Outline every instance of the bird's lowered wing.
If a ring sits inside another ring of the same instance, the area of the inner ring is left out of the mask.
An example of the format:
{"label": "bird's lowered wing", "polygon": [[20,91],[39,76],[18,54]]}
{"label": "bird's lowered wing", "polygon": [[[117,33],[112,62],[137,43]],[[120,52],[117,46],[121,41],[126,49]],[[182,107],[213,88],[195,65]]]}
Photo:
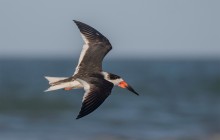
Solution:
{"label": "bird's lowered wing", "polygon": [[74,21],[79,29],[83,39],[85,43],[81,52],[78,64],[74,73],[74,74],[87,72],[88,73],[90,71],[101,71],[102,69],[102,63],[103,59],[108,52],[113,48],[108,40],[108,39],[95,29],[88,25],[84,23],[74,20]]}
{"label": "bird's lowered wing", "polygon": [[77,79],[84,87],[85,92],[83,97],[81,110],[80,111],[76,119],[78,119],[85,116],[89,114],[98,108],[105,100],[110,94],[113,87],[113,84],[109,82],[104,79],[93,78],[89,78],[91,79],[85,81],[80,79]]}

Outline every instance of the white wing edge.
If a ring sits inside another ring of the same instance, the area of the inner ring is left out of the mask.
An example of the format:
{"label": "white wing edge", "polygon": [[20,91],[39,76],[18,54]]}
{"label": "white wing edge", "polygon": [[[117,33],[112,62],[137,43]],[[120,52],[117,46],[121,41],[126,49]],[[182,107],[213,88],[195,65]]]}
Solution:
{"label": "white wing edge", "polygon": [[82,101],[83,102],[90,91],[90,85],[85,81],[78,78],[76,80],[82,84],[84,88],[85,91]]}
{"label": "white wing edge", "polygon": [[85,44],[84,43],[83,48],[80,55],[77,67],[76,66],[75,71],[73,75],[77,74],[79,70],[79,66],[81,62],[82,61],[84,56],[85,56],[86,52],[89,48],[89,45],[88,44]]}

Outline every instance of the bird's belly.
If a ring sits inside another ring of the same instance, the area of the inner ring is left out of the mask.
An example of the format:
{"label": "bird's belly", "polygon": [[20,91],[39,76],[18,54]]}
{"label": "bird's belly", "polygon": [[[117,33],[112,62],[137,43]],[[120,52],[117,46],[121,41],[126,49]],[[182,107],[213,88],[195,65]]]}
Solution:
{"label": "bird's belly", "polygon": [[77,81],[72,81],[67,83],[67,87],[71,87],[73,89],[83,88],[83,86]]}

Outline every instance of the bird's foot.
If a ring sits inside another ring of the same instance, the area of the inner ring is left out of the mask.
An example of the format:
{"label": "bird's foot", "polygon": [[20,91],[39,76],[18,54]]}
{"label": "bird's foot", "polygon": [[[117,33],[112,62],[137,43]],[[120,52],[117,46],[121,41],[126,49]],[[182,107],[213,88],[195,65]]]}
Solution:
{"label": "bird's foot", "polygon": [[74,88],[70,87],[65,87],[64,90],[69,91],[67,90],[72,90]]}

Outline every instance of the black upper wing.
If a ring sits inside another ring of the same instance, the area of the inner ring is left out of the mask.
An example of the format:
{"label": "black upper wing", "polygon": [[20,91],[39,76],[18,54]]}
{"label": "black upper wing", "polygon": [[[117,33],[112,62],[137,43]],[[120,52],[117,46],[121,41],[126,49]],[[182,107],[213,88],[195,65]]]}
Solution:
{"label": "black upper wing", "polygon": [[85,42],[85,44],[81,53],[77,68],[74,74],[79,73],[87,73],[97,71],[101,71],[102,69],[102,63],[103,59],[108,52],[112,49],[112,47],[110,43],[106,37],[102,35],[102,34],[92,27],[84,23],[74,20],[74,21],[79,29],[83,38]]}

